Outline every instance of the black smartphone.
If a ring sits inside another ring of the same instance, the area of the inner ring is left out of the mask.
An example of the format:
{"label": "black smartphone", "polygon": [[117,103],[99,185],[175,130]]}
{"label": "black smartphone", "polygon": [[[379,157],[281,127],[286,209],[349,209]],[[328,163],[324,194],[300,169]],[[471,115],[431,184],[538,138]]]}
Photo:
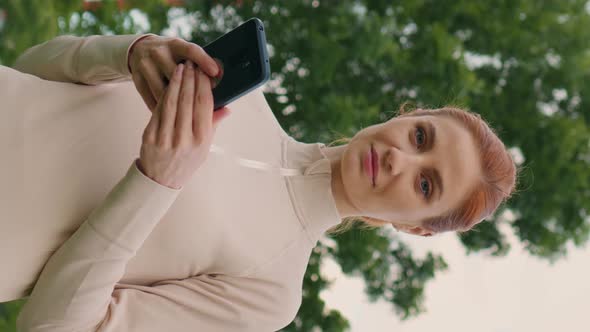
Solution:
{"label": "black smartphone", "polygon": [[262,21],[257,18],[251,18],[232,30],[226,33],[203,47],[204,51],[221,64],[222,74],[217,84],[212,90],[214,99],[214,110],[219,109],[251,91],[265,83],[270,78],[270,67],[266,45],[266,38]]}

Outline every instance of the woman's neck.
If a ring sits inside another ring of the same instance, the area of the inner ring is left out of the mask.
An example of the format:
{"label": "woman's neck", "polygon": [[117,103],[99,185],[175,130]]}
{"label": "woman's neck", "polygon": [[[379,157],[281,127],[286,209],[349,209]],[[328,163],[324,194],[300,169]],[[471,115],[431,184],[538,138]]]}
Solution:
{"label": "woman's neck", "polygon": [[341,161],[343,153],[348,148],[348,144],[330,147],[326,146],[322,148],[322,151],[330,161],[331,167],[331,188],[339,215],[343,218],[351,216],[359,216],[358,212],[350,203],[350,201],[346,195],[343,184],[341,169]]}

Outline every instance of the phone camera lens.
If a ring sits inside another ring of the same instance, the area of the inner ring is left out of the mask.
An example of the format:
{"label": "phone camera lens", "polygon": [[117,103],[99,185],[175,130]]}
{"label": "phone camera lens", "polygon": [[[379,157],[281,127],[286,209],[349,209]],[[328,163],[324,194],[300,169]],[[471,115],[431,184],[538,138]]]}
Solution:
{"label": "phone camera lens", "polygon": [[264,28],[263,27],[259,27],[259,30],[263,31]]}

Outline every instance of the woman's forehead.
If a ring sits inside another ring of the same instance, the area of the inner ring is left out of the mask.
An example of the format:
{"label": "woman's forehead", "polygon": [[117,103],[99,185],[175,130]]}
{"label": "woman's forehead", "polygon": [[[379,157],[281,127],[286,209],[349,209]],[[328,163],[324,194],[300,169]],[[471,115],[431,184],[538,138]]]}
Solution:
{"label": "woman's forehead", "polygon": [[426,121],[430,121],[435,129],[436,135],[432,153],[434,167],[436,167],[441,175],[444,191],[440,201],[436,203],[446,206],[454,205],[459,201],[463,200],[465,196],[473,187],[480,177],[481,169],[479,151],[469,131],[462,125],[454,119],[444,116],[425,116],[420,118]]}

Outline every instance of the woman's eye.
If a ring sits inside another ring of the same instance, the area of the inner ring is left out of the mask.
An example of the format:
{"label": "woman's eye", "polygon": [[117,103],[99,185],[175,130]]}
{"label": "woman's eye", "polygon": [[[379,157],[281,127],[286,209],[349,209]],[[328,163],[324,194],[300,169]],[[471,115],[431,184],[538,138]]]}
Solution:
{"label": "woman's eye", "polygon": [[422,146],[424,144],[425,138],[425,133],[423,128],[419,127],[417,127],[416,134],[417,140],[416,140],[418,147]]}
{"label": "woman's eye", "polygon": [[[424,197],[427,199],[430,193],[430,187],[428,181],[424,178],[422,177],[420,184],[420,190],[424,193]],[[421,181],[424,180],[426,181]]]}

